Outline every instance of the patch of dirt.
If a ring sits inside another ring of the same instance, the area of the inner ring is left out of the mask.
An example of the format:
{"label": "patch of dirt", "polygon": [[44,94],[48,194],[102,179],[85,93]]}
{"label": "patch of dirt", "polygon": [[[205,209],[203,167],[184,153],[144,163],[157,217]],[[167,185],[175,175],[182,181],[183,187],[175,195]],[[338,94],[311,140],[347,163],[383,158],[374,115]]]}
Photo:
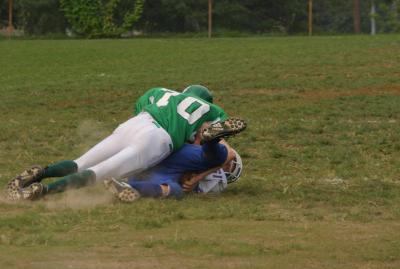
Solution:
{"label": "patch of dirt", "polygon": [[85,188],[68,190],[61,194],[51,195],[47,196],[44,200],[39,202],[44,204],[47,209],[54,210],[61,210],[67,208],[74,209],[78,209],[91,208],[96,206],[101,205],[112,203],[113,199],[113,195],[102,188],[101,184],[94,186],[90,186]]}
{"label": "patch of dirt", "polygon": [[347,97],[363,95],[366,96],[394,95],[400,95],[400,85],[386,85],[388,86],[372,87],[355,89],[343,90],[331,89],[315,90],[305,91],[299,92],[295,90],[281,89],[242,89],[233,93],[234,95],[243,96],[254,95],[271,96],[288,95],[292,95],[300,98],[309,99],[333,99],[341,97]]}
{"label": "patch of dirt", "polygon": [[112,203],[115,200],[111,193],[107,192],[100,184],[79,189],[74,189],[68,190],[63,193],[46,196],[43,200],[37,201],[9,201],[2,193],[0,196],[0,213],[4,213],[16,215],[23,213],[25,213],[27,208],[40,204],[45,206],[48,210],[63,210],[67,208],[72,209],[83,209],[92,208],[96,206]]}
{"label": "patch of dirt", "polygon": [[342,91],[334,90],[330,90],[308,91],[295,94],[301,98],[310,99],[333,99],[341,97],[362,96],[369,96],[392,95],[400,95],[400,85],[390,85],[386,87],[368,88],[364,88],[349,90],[340,90]]}
{"label": "patch of dirt", "polygon": [[270,89],[266,88],[264,89],[243,89],[233,92],[232,95],[244,96],[253,95],[261,95],[270,96],[285,95],[289,95],[294,93],[294,91],[293,90],[283,89]]}
{"label": "patch of dirt", "polygon": [[19,214],[24,214],[26,211],[26,206],[30,204],[23,202],[18,202],[12,201],[7,199],[4,194],[0,194],[0,214],[5,214],[8,216],[6,217],[21,215]]}

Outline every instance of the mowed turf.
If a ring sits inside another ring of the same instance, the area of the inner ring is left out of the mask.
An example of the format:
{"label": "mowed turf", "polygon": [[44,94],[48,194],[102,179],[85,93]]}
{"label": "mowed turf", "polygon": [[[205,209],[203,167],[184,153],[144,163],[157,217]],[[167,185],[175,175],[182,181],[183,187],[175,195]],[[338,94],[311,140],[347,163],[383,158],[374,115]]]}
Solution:
{"label": "mowed turf", "polygon": [[295,268],[400,268],[400,35],[379,36],[246,38],[221,39],[53,40],[0,40],[0,188],[4,187],[8,180],[32,164],[45,165],[59,160],[76,158],[132,115],[134,102],[146,89],[157,86],[180,90],[190,84],[204,83],[214,91],[216,103],[220,105],[232,116],[240,116],[248,121],[248,130],[228,141],[242,154],[245,167],[243,177],[220,196],[191,195],[180,201],[143,199],[132,205],[114,203],[101,186],[64,193],[39,202],[14,204],[0,199],[0,268]]}

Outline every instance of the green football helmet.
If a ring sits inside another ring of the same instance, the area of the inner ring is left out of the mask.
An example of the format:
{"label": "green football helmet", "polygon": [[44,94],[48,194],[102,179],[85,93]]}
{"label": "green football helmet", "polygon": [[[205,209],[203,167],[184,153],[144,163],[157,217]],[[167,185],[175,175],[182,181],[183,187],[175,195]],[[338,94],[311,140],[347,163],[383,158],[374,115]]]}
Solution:
{"label": "green football helmet", "polygon": [[210,103],[213,103],[213,98],[212,94],[209,90],[209,89],[204,86],[200,85],[191,85],[189,86],[183,90],[183,93],[194,96],[198,97]]}

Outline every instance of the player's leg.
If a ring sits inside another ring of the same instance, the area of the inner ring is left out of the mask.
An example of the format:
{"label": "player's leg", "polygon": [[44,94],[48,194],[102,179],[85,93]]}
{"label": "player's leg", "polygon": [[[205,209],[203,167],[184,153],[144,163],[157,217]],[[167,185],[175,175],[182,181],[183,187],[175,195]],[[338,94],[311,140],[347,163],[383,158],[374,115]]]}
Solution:
{"label": "player's leg", "polygon": [[111,135],[107,137],[90,149],[85,153],[74,161],[77,165],[78,171],[82,171],[99,163],[107,159],[122,150],[126,145],[124,138],[124,133],[119,126]]}
{"label": "player's leg", "polygon": [[[109,136],[96,145],[91,149],[76,160],[61,161],[43,168],[37,165],[33,166],[14,178],[8,183],[6,191],[10,200],[15,200],[20,199],[21,195],[20,194],[22,188],[26,188],[28,192],[33,192],[31,188],[27,188],[30,185],[35,182],[41,182],[44,178],[55,177],[63,177],[75,173],[79,171],[83,171],[87,168],[96,164],[110,157],[122,149],[126,144],[124,141],[124,130],[125,123],[123,123]],[[56,181],[58,185],[56,186],[62,186],[66,185],[70,182],[69,177]],[[140,121],[130,125],[134,126],[135,124],[140,127]],[[64,188],[56,187],[55,189],[63,190]],[[132,122],[134,118],[127,121],[128,122]]]}
{"label": "player's leg", "polygon": [[98,181],[113,177],[118,179],[130,176],[146,169],[156,164],[169,155],[171,148],[171,138],[165,130],[159,127],[150,121],[148,124],[142,124],[141,129],[136,131],[126,132],[129,137],[128,143],[129,145],[107,159],[89,168],[67,176],[63,177],[48,185],[44,185],[38,186],[39,182],[34,186],[22,189],[20,195],[22,199],[34,200],[48,194],[63,191],[71,187],[76,188],[92,184],[97,180]]}
{"label": "player's leg", "polygon": [[73,173],[77,171],[77,164],[73,161],[67,160],[65,161],[61,161],[43,168],[39,165],[35,165],[24,171],[18,175],[9,182],[10,187],[12,185],[16,187],[25,187],[35,182],[39,182],[45,178],[52,177],[58,177],[67,175]]}
{"label": "player's leg", "polygon": [[178,183],[171,181],[166,182],[166,181],[161,182],[157,180],[144,181],[140,181],[132,179],[127,182],[129,183],[118,181],[112,178],[104,181],[105,187],[118,199],[123,202],[132,202],[141,197],[149,197],[153,198],[168,197],[174,197],[178,199],[182,198],[183,194],[182,188]]}
{"label": "player's leg", "polygon": [[45,178],[57,177],[61,177],[77,172],[78,167],[76,162],[72,160],[64,160],[66,161],[61,161],[50,165],[44,168],[43,174],[42,174],[40,178],[38,178],[38,182]]}
{"label": "player's leg", "polygon": [[74,172],[82,171],[107,159],[117,153],[129,144],[131,130],[134,129],[139,130],[143,127],[144,123],[142,115],[132,118],[121,124],[115,129],[113,133],[94,146],[81,156],[73,161],[65,161],[49,166],[48,172],[43,175],[46,177],[55,177],[68,175],[69,173]]}
{"label": "player's leg", "polygon": [[[63,191],[69,187],[81,187],[92,183],[98,180],[102,180],[110,177],[121,178],[131,175],[155,165],[167,156],[172,148],[171,139],[167,132],[154,123],[149,115],[145,115],[141,120],[131,120],[121,125],[115,132],[112,140],[105,139],[77,161],[78,165],[78,172],[64,177],[48,185],[43,187],[42,195],[55,192]],[[97,152],[101,155],[101,149],[105,149],[109,154],[113,149],[107,150],[114,144],[116,148],[120,148],[121,144],[126,145],[121,150],[105,160],[91,167],[81,170],[81,166],[85,167],[91,162],[89,157]],[[31,189],[27,188],[22,192],[33,192]],[[23,198],[31,199],[29,195],[23,195]],[[115,136],[120,143],[116,143]],[[105,147],[96,147],[102,144]]]}
{"label": "player's leg", "polygon": [[140,193],[141,197],[149,197],[153,198],[166,197],[174,197],[178,199],[182,198],[183,194],[181,186],[177,183],[171,181],[162,183],[154,181],[129,181],[129,185]]}
{"label": "player's leg", "polygon": [[140,153],[141,147],[128,146],[116,154],[104,161],[90,168],[58,179],[54,182],[47,185],[36,183],[22,189],[20,195],[22,199],[29,200],[34,200],[44,196],[45,195],[64,191],[68,188],[77,188],[92,184],[97,180],[105,179],[111,177],[115,177],[120,178],[126,175],[137,172],[143,167],[147,168],[146,160]]}
{"label": "player's leg", "polygon": [[133,141],[126,147],[116,154],[104,161],[90,168],[95,174],[98,181],[113,177],[119,179],[131,176],[147,169],[157,164],[169,155],[172,147],[171,142],[171,138],[165,130],[152,123],[145,126],[138,132],[136,134],[132,133]]}
{"label": "player's leg", "polygon": [[158,182],[148,181],[129,181],[128,184],[133,188],[139,192],[142,197],[150,197],[154,198],[166,196],[168,194],[169,190],[168,191],[168,186],[164,185],[164,189]]}
{"label": "player's leg", "polygon": [[21,188],[25,188],[35,182],[41,182],[44,178],[55,177],[61,177],[81,171],[83,171],[87,168],[96,164],[110,157],[122,149],[126,144],[124,141],[124,122],[109,136],[96,145],[83,155],[74,161],[70,160],[55,163],[43,168],[37,165],[31,167],[15,177],[8,183],[6,191],[10,200],[14,200],[19,199],[20,195],[19,194]]}
{"label": "player's leg", "polygon": [[[106,159],[122,149],[126,144],[124,141],[124,131],[119,127],[109,136],[96,145],[86,153],[76,160],[74,161],[70,160],[58,162],[43,168],[37,165],[33,166],[14,178],[8,183],[6,191],[9,200],[17,200],[28,195],[21,195],[21,192],[27,192],[32,193],[41,188],[28,188],[32,183],[39,182],[46,178],[53,177],[62,177],[81,171],[85,171],[86,168],[98,163],[105,159]],[[75,186],[74,176],[71,181],[68,176],[67,178],[63,178],[58,181],[59,186],[69,185],[70,180]],[[66,189],[57,187],[56,189],[62,190]],[[46,192],[46,188],[42,188],[44,193]],[[24,190],[21,188],[27,188]]]}
{"label": "player's leg", "polygon": [[86,170],[79,172],[75,173],[62,177],[51,183],[46,185],[40,182],[36,182],[26,187],[21,189],[18,193],[18,199],[31,200],[35,200],[41,198],[45,195],[64,191],[68,188],[79,188],[84,186],[89,185],[94,183],[96,178],[94,172],[90,170]]}
{"label": "player's leg", "polygon": [[130,145],[136,145],[141,142],[137,137],[146,130],[148,129],[148,126],[155,128],[154,124],[152,123],[153,119],[150,115],[146,113],[142,113],[137,116],[132,118],[121,124],[116,128],[112,134],[93,147],[79,158],[75,160],[78,166],[78,171],[82,171],[94,166],[102,162],[116,154],[122,150],[126,147]]}

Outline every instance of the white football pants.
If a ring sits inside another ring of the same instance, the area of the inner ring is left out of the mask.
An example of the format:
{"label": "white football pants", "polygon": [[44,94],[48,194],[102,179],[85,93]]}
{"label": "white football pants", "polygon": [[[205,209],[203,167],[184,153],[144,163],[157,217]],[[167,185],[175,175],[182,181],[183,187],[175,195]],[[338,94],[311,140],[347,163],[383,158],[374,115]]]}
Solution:
{"label": "white football pants", "polygon": [[172,141],[170,135],[161,127],[157,124],[148,112],[143,112],[138,115],[119,125],[112,134],[96,145],[83,155],[74,161],[78,164],[78,172],[89,169],[93,171],[96,175],[96,180],[103,180],[110,177],[118,179],[128,177],[140,172],[157,164],[164,159],[171,153],[172,147]]}

